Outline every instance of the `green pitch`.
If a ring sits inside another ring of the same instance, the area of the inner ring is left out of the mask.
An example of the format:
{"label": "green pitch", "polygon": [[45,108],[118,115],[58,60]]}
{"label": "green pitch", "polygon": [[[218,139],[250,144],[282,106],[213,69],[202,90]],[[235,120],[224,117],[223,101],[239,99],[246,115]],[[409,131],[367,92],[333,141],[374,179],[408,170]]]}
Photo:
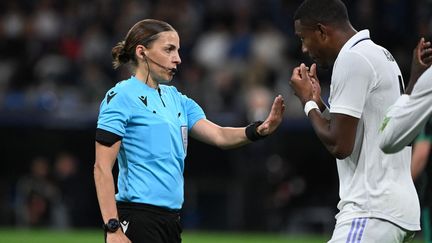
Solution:
{"label": "green pitch", "polygon": [[[183,242],[186,243],[246,243],[306,243],[322,243],[327,242],[329,236],[299,236],[283,234],[269,234],[247,233],[233,233],[211,232],[194,232],[186,231],[183,235]],[[0,229],[0,243],[77,243],[104,243],[102,231],[96,230],[91,231],[87,230],[73,231],[61,231],[39,230],[26,230]],[[414,243],[421,243],[421,241],[414,241]]]}

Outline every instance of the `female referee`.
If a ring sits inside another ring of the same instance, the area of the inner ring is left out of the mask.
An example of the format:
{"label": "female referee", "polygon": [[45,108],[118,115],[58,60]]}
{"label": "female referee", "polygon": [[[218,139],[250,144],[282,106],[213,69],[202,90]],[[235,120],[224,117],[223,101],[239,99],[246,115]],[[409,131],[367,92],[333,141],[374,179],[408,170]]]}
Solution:
{"label": "female referee", "polygon": [[[130,78],[119,83],[107,92],[105,99],[101,103],[96,132],[94,176],[98,200],[104,224],[106,242],[135,242],[174,243],[181,242],[181,227],[178,214],[183,202],[183,172],[188,140],[188,134],[200,141],[223,148],[235,148],[265,137],[275,131],[279,125],[285,108],[283,98],[279,95],[275,99],[268,117],[264,122],[255,122],[243,128],[221,127],[206,119],[204,112],[196,102],[177,91],[175,87],[162,85],[171,81],[181,61],[178,51],[180,47],[179,36],[175,29],[167,23],[157,20],[148,19],[137,22],[128,32],[124,40],[118,43],[112,50],[114,69],[125,63],[132,68],[133,74]],[[112,169],[117,157],[119,171],[118,180],[118,194],[115,190]]]}

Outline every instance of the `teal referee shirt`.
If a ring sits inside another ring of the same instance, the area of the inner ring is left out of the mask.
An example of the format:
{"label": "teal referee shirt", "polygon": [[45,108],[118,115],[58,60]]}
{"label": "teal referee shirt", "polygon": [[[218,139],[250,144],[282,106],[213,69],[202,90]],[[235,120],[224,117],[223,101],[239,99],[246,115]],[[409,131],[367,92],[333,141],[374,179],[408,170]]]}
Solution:
{"label": "teal referee shirt", "polygon": [[99,128],[116,134],[122,137],[122,143],[117,157],[119,169],[117,201],[145,203],[172,209],[180,209],[183,202],[183,192],[184,184],[183,173],[188,141],[188,132],[198,120],[205,118],[203,110],[196,102],[179,92],[174,86],[159,85],[159,89],[155,89],[148,86],[133,76],[129,79],[121,82],[107,92],[105,99],[101,103],[97,126]]}

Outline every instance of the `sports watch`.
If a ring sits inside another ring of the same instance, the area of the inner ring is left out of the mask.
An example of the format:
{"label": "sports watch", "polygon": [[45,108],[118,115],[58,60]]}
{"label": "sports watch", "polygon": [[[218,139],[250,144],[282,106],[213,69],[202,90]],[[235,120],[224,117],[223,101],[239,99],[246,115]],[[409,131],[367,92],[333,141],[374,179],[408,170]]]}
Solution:
{"label": "sports watch", "polygon": [[119,220],[115,218],[112,218],[111,220],[110,218],[106,224],[103,224],[103,228],[105,231],[106,232],[111,232],[111,233],[115,232],[119,229],[120,225]]}

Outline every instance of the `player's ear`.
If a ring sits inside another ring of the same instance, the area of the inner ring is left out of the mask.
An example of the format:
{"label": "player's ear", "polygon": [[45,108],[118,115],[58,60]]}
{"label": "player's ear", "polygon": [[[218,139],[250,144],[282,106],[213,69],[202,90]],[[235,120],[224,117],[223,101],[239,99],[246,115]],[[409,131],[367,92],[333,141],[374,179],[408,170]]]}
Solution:
{"label": "player's ear", "polygon": [[320,23],[318,23],[317,26],[317,31],[320,38],[325,39],[327,38],[329,29],[328,28],[327,26]]}

